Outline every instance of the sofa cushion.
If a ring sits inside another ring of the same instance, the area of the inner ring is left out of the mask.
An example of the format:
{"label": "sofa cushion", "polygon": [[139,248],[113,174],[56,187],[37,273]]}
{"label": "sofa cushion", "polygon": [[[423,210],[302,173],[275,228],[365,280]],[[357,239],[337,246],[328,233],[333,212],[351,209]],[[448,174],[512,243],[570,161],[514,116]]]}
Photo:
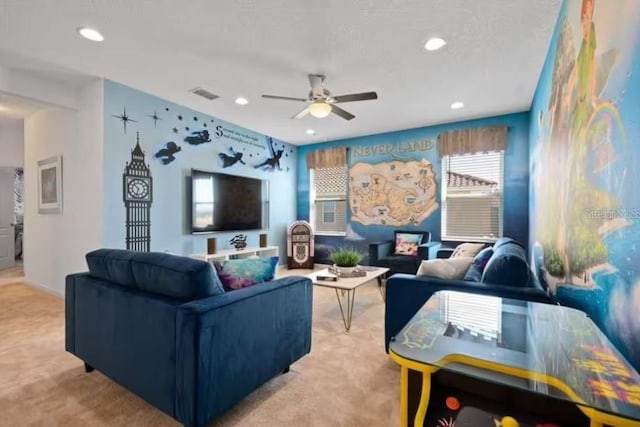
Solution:
{"label": "sofa cushion", "polygon": [[530,273],[528,264],[526,260],[526,254],[524,248],[515,242],[508,242],[501,245],[496,249],[494,245],[494,253],[488,262],[482,275],[482,283],[488,283],[519,287],[527,287],[530,283],[529,277]]}
{"label": "sofa cushion", "polygon": [[92,276],[107,281],[116,283],[123,286],[132,287],[136,286],[135,280],[131,266],[131,260],[136,252],[117,249],[99,249],[88,253],[85,256],[89,270]]}
{"label": "sofa cushion", "polygon": [[494,243],[493,248],[495,250],[506,244],[510,243],[518,245],[524,249],[526,247],[521,243],[511,238],[507,237],[503,237],[499,239]]}
{"label": "sofa cushion", "polygon": [[483,273],[489,260],[490,260],[494,253],[493,247],[483,248],[473,259],[473,262],[464,276],[464,280],[467,281],[481,282]]}
{"label": "sofa cushion", "polygon": [[486,265],[492,256],[493,256],[494,252],[493,248],[489,247],[483,249],[475,256],[473,261],[473,265],[479,269],[480,273],[484,272]]}
{"label": "sofa cushion", "polygon": [[463,280],[467,281],[480,282],[481,282],[482,278],[483,270],[482,272],[481,268],[474,263],[471,264],[471,265],[464,276]]}
{"label": "sofa cushion", "polygon": [[155,252],[137,252],[113,249],[101,249],[88,253],[86,257],[90,274],[103,280],[125,286],[134,287],[148,292],[162,295],[184,301],[190,301],[216,295],[223,294],[224,290],[212,265],[206,262],[187,257]]}
{"label": "sofa cushion", "polygon": [[452,254],[450,258],[463,257],[474,257],[486,246],[482,243],[462,243],[457,246]]}
{"label": "sofa cushion", "polygon": [[279,259],[278,257],[268,257],[264,258],[234,259],[221,262],[215,262],[215,268],[226,290],[234,290],[244,288],[259,283],[270,281],[274,279],[275,269]]}
{"label": "sofa cushion", "polygon": [[421,262],[420,266],[416,275],[419,276],[429,276],[444,279],[462,279],[469,268],[473,260],[471,257],[455,257],[457,258],[425,260]]}
{"label": "sofa cushion", "polygon": [[132,267],[137,287],[143,290],[187,301],[195,300],[225,293],[222,285],[212,265],[208,262],[187,257],[173,255],[165,253],[139,252],[134,255],[132,262]]}
{"label": "sofa cushion", "polygon": [[422,243],[423,235],[422,233],[415,233],[395,232],[395,255],[414,256],[418,256],[418,246]]}

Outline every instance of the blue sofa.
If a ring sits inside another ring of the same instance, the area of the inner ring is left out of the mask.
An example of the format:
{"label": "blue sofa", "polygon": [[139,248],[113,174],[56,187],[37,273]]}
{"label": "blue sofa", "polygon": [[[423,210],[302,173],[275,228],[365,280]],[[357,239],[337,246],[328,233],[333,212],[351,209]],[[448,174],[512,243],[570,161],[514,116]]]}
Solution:
{"label": "blue sofa", "polygon": [[200,426],[224,412],[273,377],[288,370],[290,365],[311,351],[312,283],[308,278],[294,276],[258,284],[237,290],[225,292],[212,265],[203,261],[161,253],[140,253],[121,250],[100,249],[86,255],[89,273],[72,274],[66,277],[66,350],[84,361],[87,372],[96,369],[187,426]]}
{"label": "blue sofa", "polygon": [[476,263],[472,264],[467,273],[464,280],[447,280],[433,277],[404,274],[395,274],[388,279],[386,285],[385,330],[385,348],[388,353],[389,342],[406,324],[430,297],[437,291],[446,290],[488,295],[520,300],[555,304],[554,299],[538,280],[536,272],[532,270],[527,261],[525,248],[521,244],[510,238],[501,238],[492,246],[493,253],[484,267],[480,272]]}

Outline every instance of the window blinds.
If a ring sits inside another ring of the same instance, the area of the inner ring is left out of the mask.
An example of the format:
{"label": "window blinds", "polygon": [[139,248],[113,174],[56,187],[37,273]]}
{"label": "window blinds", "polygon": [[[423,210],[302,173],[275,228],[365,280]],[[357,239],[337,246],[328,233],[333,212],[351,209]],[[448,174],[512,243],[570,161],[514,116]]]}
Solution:
{"label": "window blinds", "polygon": [[452,240],[479,240],[494,239],[500,237],[502,233],[502,207],[503,171],[503,152],[493,152],[489,153],[470,154],[455,156],[445,156],[442,163],[445,180],[443,187],[443,204],[442,227],[445,238]]}
{"label": "window blinds", "polygon": [[316,232],[325,233],[344,233],[346,230],[346,206],[348,170],[346,166],[339,167],[319,168],[313,171],[313,185],[314,189],[313,212],[312,216]]}

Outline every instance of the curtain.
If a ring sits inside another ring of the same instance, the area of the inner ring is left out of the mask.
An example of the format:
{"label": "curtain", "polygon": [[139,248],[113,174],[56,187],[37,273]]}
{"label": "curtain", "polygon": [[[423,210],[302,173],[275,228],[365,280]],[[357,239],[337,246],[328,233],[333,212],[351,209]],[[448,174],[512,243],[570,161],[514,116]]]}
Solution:
{"label": "curtain", "polygon": [[507,135],[508,127],[504,126],[496,127],[465,129],[442,133],[438,135],[438,148],[440,157],[447,156],[469,154],[485,152],[493,152],[506,150],[507,142]]}
{"label": "curtain", "polygon": [[338,147],[327,149],[314,151],[307,153],[307,169],[315,169],[339,167],[343,167],[347,165],[347,151],[346,147]]}

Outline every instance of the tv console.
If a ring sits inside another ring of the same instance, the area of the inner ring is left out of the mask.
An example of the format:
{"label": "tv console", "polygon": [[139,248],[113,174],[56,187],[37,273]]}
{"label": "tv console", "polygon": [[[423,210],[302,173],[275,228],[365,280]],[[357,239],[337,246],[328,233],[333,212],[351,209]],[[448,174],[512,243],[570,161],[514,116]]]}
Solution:
{"label": "tv console", "polygon": [[191,257],[207,261],[212,263],[218,261],[218,262],[233,259],[237,259],[257,257],[268,257],[279,256],[279,250],[278,246],[267,246],[265,247],[248,247],[241,249],[236,249],[232,248],[228,249],[220,250],[213,254],[207,254],[203,253],[190,255]]}

